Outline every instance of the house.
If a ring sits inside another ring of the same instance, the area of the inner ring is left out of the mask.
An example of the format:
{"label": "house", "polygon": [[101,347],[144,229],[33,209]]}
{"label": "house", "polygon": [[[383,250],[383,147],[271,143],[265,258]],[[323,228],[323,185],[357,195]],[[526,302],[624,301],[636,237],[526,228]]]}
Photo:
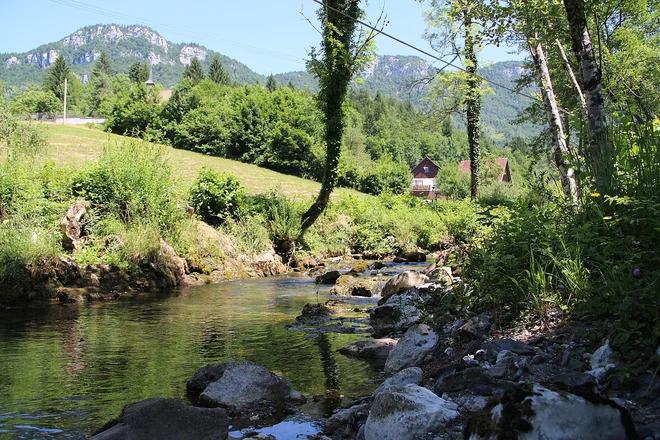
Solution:
{"label": "house", "polygon": [[412,195],[420,197],[426,197],[433,200],[436,196],[435,194],[436,184],[436,177],[440,167],[429,158],[425,157],[418,165],[413,168],[411,172],[413,176],[412,189]]}
{"label": "house", "polygon": [[[489,160],[484,163],[486,167],[492,166],[495,163],[501,167],[502,171],[497,177],[498,180],[504,182],[511,182],[511,175],[508,158],[497,158],[493,161]],[[464,161],[460,162],[459,169],[464,172],[470,174],[471,172],[471,161],[469,160]],[[481,173],[483,176],[484,170],[483,172],[484,167],[482,164],[482,169]]]}

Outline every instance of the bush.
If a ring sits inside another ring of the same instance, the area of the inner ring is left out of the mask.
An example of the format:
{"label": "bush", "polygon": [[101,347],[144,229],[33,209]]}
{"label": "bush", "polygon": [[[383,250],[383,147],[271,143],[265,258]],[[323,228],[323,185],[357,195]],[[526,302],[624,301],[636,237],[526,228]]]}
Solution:
{"label": "bush", "polygon": [[204,221],[213,224],[222,224],[227,218],[235,216],[239,210],[243,194],[239,181],[234,175],[223,173],[219,173],[207,167],[203,167],[199,172],[190,190],[190,201],[196,212]]}
{"label": "bush", "polygon": [[171,177],[171,167],[164,147],[137,140],[128,140],[118,143],[105,145],[103,149],[97,165],[80,171],[74,178],[72,184],[72,191],[75,196],[87,199],[100,214],[119,218],[127,224],[134,221],[151,222],[166,232],[172,232],[178,228],[177,224],[182,218],[182,210],[177,208],[175,188],[175,184]]}

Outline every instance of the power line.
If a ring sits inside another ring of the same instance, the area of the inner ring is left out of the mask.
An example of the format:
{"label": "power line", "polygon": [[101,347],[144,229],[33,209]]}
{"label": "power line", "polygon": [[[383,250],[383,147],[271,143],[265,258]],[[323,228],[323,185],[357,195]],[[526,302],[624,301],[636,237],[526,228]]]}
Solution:
{"label": "power line", "polygon": [[218,38],[205,34],[187,31],[187,30],[141,18],[94,6],[89,5],[76,0],[50,0],[51,2],[70,7],[76,9],[101,15],[116,19],[133,21],[137,23],[150,25],[156,27],[160,30],[165,30],[188,38],[197,39],[204,39],[239,48],[250,52],[275,58],[285,61],[289,61],[298,63],[305,60],[295,56],[272,51],[231,41]]}
{"label": "power line", "polygon": [[[446,65],[467,73],[467,70],[450,62],[448,62],[428,52],[402,40],[372,26],[356,18],[356,22],[363,26],[399,43]],[[478,74],[476,76],[486,82],[504,89],[511,92],[532,100],[537,101],[537,99],[532,96],[493,81],[488,79],[482,75]],[[320,0],[311,0],[316,3],[332,10],[349,18],[354,19],[344,12],[328,5]]]}

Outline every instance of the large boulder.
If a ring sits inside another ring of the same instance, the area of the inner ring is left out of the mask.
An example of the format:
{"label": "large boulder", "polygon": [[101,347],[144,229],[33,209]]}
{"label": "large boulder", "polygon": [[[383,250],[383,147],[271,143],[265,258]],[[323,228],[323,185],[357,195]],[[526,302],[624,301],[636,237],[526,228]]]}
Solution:
{"label": "large boulder", "polygon": [[331,289],[331,294],[339,296],[349,296],[372,297],[379,284],[378,280],[371,278],[365,278],[361,277],[359,278],[349,275],[342,275],[337,279],[335,284]]}
{"label": "large boulder", "polygon": [[187,405],[175,399],[148,399],[125,407],[118,418],[107,424],[102,431],[92,437],[93,440],[150,440],[154,439],[165,440],[191,439],[208,440],[226,439],[228,435],[228,418],[225,410],[218,408],[200,408]]}
{"label": "large boulder", "polygon": [[417,385],[423,380],[423,371],[418,367],[410,367],[402,370],[387,379],[374,391],[373,396],[374,397],[389,388],[397,386],[403,386],[411,384]]}
{"label": "large boulder", "polygon": [[87,201],[81,200],[75,202],[66,212],[64,216],[60,220],[60,226],[63,234],[62,243],[63,248],[67,250],[72,251],[80,247],[80,240],[84,235],[83,227],[87,221],[87,211],[90,207],[90,205]]}
{"label": "large boulder", "polygon": [[502,438],[515,438],[519,440],[551,439],[556,440],[589,440],[593,439],[608,440],[632,440],[638,437],[630,415],[611,401],[592,394],[588,400],[570,393],[552,391],[537,384],[523,384],[505,393],[498,402],[494,402],[468,421],[463,437],[472,440],[492,440]]}
{"label": "large boulder", "polygon": [[370,321],[373,331],[375,337],[381,337],[393,332],[404,331],[421,320],[422,317],[420,312],[415,306],[404,301],[398,303],[394,302],[374,308],[370,313]]}
{"label": "large boulder", "polygon": [[409,328],[389,354],[385,366],[385,372],[395,372],[408,367],[412,367],[420,365],[428,353],[430,353],[436,346],[438,342],[438,336],[427,324],[419,324]]}
{"label": "large boulder", "polygon": [[384,286],[381,293],[381,300],[379,301],[379,305],[384,304],[391,296],[402,293],[411,288],[420,286],[428,282],[429,278],[420,272],[414,271],[405,271],[391,278]]}
{"label": "large boulder", "polygon": [[197,395],[199,404],[208,407],[221,407],[227,409],[233,415],[237,416],[269,414],[273,411],[279,411],[290,405],[304,403],[305,399],[300,393],[292,390],[288,382],[265,368],[248,361],[233,362],[229,361],[220,364],[210,365],[202,368],[196,372],[187,384],[187,389],[193,398]]}
{"label": "large boulder", "polygon": [[317,276],[315,280],[316,284],[335,284],[341,275],[342,274],[338,271],[334,270],[333,271],[329,271]]}
{"label": "large boulder", "polygon": [[397,344],[397,340],[386,338],[381,339],[374,339],[362,340],[351,343],[337,350],[344,355],[365,359],[372,359],[385,361],[392,350]]}
{"label": "large boulder", "polygon": [[427,435],[430,432],[438,432],[458,417],[457,407],[455,403],[442,399],[427,389],[413,384],[404,386],[392,387],[386,389],[375,397],[364,431],[366,440],[405,440]]}
{"label": "large boulder", "polygon": [[357,432],[361,425],[363,425],[368,416],[370,408],[370,404],[366,403],[362,403],[344,409],[340,409],[331,416],[325,424],[323,428],[323,433],[332,436],[339,433],[343,438],[350,437],[353,433]]}

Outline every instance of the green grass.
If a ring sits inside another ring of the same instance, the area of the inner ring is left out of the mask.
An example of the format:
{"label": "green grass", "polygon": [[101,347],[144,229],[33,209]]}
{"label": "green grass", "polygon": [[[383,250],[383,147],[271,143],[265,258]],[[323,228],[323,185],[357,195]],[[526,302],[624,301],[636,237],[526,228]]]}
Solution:
{"label": "green grass", "polygon": [[[209,156],[185,150],[179,150],[168,147],[170,161],[177,177],[187,184],[191,184],[197,175],[199,169],[205,166],[220,172],[227,172],[236,175],[248,194],[267,193],[274,190],[290,198],[299,199],[310,199],[318,194],[320,183],[276,172],[253,165],[227,159]],[[97,129],[81,126],[71,126],[49,123],[45,123],[49,137],[49,147],[44,153],[42,161],[52,161],[58,166],[78,168],[97,160],[101,152],[102,145],[107,142],[119,142],[125,137],[103,132]],[[339,188],[334,192],[333,197],[343,197],[349,195],[367,197],[362,193],[349,189]]]}

